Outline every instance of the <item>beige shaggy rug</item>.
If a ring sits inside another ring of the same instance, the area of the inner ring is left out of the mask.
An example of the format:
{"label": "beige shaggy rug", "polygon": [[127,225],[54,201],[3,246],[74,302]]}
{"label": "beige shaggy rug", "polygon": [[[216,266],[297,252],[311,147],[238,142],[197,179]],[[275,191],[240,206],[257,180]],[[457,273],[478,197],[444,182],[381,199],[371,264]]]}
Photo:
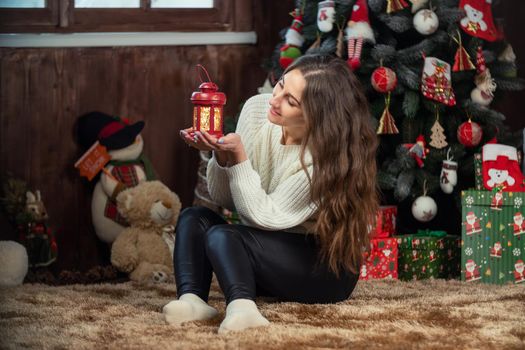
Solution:
{"label": "beige shaggy rug", "polygon": [[351,299],[332,305],[307,305],[295,303],[277,303],[269,299],[258,300],[262,312],[271,322],[270,327],[218,336],[217,330],[224,314],[225,304],[220,290],[214,282],[209,303],[221,312],[218,318],[204,322],[192,322],[176,327],[165,324],[160,313],[161,307],[175,297],[175,285],[141,286],[129,282],[116,284],[73,285],[56,287],[36,284],[25,284],[16,288],[0,289],[0,349],[118,349],[122,348],[145,349],[324,349],[328,348],[443,349],[525,349],[525,287],[521,285],[496,286],[440,280],[411,282],[389,281],[360,282]]}

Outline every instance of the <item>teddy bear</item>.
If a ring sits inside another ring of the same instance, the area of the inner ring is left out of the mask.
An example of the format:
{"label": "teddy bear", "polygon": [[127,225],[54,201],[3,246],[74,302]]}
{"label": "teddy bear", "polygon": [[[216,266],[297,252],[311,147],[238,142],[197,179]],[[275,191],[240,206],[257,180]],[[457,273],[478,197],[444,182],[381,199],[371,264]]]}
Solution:
{"label": "teddy bear", "polygon": [[486,31],[488,27],[486,23],[483,18],[484,14],[482,11],[476,9],[467,3],[464,7],[466,17],[462,18],[460,22],[462,26],[467,27],[468,25],[478,27],[482,31]]}
{"label": "teddy bear", "polygon": [[489,181],[488,179],[487,184],[490,188],[495,186],[504,184],[506,182],[509,186],[513,186],[515,182],[515,179],[511,176],[509,174],[508,170],[502,170],[492,168],[488,170]]}
{"label": "teddy bear", "polygon": [[155,174],[150,162],[143,153],[144,142],[140,134],[145,124],[142,120],[130,125],[129,119],[109,115],[95,110],[79,117],[76,125],[79,144],[87,150],[97,141],[106,148],[111,159],[106,168],[101,174],[93,192],[91,206],[92,221],[97,236],[106,243],[112,243],[128,224],[117,210],[116,197],[122,190],[135,186],[143,181],[155,180]]}
{"label": "teddy bear", "polygon": [[178,218],[181,207],[179,197],[160,181],[145,181],[134,187],[122,191],[117,197],[117,207],[120,214],[128,220],[130,226],[124,229],[112,244],[111,253],[111,263],[119,270],[129,274],[129,278],[133,281],[146,284],[168,282],[173,280],[172,250],[174,238],[174,228]]}

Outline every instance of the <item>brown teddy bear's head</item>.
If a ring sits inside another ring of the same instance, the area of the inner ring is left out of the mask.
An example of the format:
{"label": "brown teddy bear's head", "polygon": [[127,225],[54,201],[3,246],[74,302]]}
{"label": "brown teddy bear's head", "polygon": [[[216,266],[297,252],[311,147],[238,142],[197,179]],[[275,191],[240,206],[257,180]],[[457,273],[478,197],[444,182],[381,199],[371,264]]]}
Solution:
{"label": "brown teddy bear's head", "polygon": [[181,207],[180,201],[177,195],[170,190],[169,188],[159,181],[145,181],[136,186],[121,192],[117,197],[117,207],[120,214],[125,217],[132,227],[150,228],[155,227],[163,227],[167,225],[175,225],[177,221]]}

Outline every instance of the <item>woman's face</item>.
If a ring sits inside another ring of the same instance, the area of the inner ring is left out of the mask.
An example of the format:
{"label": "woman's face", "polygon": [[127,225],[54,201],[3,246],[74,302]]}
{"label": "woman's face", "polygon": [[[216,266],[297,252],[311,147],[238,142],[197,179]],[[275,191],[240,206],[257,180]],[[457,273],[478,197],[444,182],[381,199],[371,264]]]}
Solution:
{"label": "woman's face", "polygon": [[306,85],[306,82],[302,74],[297,68],[283,75],[276,85],[273,90],[273,96],[270,100],[270,108],[268,112],[268,118],[271,123],[299,131],[303,128],[306,132],[306,123],[303,114],[301,102],[303,91]]}

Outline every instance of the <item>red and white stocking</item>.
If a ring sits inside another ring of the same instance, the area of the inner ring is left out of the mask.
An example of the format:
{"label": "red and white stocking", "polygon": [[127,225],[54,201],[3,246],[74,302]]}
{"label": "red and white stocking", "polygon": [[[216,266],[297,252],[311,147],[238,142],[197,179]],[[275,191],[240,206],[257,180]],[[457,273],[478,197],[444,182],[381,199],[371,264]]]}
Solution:
{"label": "red and white stocking", "polygon": [[489,41],[494,41],[500,38],[503,35],[496,29],[493,20],[491,5],[492,5],[492,0],[461,0],[459,6],[465,13],[465,17],[460,20],[460,25],[463,30],[470,35]]}
{"label": "red and white stocking", "polygon": [[317,22],[318,27],[321,32],[329,32],[332,30],[334,21],[335,11],[335,2],[332,0],[326,0],[318,3],[318,7]]}
{"label": "red and white stocking", "polygon": [[482,171],[484,187],[489,190],[491,190],[496,187],[502,187],[503,191],[518,192],[525,192],[524,180],[525,180],[518,163],[517,152],[516,148],[511,146],[499,144],[487,144],[483,146],[482,155]]}

